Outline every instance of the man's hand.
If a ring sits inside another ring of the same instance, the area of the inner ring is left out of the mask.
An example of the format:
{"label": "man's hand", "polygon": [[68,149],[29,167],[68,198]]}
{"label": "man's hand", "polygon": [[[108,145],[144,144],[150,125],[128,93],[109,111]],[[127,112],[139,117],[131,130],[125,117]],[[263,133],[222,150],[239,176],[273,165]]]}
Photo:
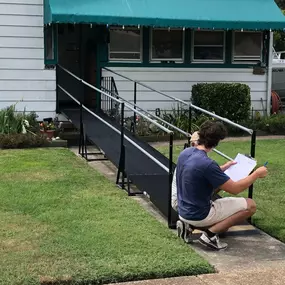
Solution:
{"label": "man's hand", "polygon": [[228,161],[228,162],[220,167],[223,172],[225,171],[233,165],[237,164],[236,163],[235,161]]}
{"label": "man's hand", "polygon": [[267,168],[265,166],[261,166],[263,167],[260,167],[255,171],[259,179],[260,178],[265,178],[267,176],[268,172]]}

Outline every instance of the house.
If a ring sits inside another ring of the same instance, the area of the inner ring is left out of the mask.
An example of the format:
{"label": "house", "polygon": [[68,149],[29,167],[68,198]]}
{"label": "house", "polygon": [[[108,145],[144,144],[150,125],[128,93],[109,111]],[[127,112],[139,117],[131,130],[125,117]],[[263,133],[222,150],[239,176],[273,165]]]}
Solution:
{"label": "house", "polygon": [[[0,108],[5,107],[18,101],[17,110],[37,111],[39,118],[56,116],[56,64],[58,63],[95,86],[100,87],[102,79],[109,76],[113,77],[120,96],[128,100],[134,100],[134,82],[129,79],[137,80],[157,90],[186,101],[190,100],[192,85],[201,82],[240,82],[250,85],[252,106],[257,111],[270,110],[272,46],[272,30],[285,29],[285,18],[273,0],[215,0],[126,0],[120,1],[112,0],[104,1],[82,0],[0,0]],[[173,100],[138,85],[136,102],[143,108],[152,111],[157,109],[170,110],[173,106]],[[94,108],[100,106],[100,96],[95,92],[83,92],[82,101],[87,107]]]}

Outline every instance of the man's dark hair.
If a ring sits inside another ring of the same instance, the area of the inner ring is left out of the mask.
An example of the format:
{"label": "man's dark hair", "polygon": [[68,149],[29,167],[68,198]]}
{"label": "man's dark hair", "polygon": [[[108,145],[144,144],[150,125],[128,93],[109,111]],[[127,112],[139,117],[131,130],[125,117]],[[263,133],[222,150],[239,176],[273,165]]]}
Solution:
{"label": "man's dark hair", "polygon": [[223,123],[209,120],[202,124],[199,131],[199,138],[198,143],[199,145],[203,145],[208,149],[216,147],[222,139],[223,140],[227,135],[227,130]]}

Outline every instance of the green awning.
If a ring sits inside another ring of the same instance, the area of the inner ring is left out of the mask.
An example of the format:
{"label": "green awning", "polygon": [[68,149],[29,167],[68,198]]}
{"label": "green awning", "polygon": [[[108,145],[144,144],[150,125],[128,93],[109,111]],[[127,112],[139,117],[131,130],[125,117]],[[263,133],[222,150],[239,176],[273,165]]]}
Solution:
{"label": "green awning", "polygon": [[45,9],[45,23],[92,23],[108,25],[139,25],[144,26],[167,27],[202,28],[213,29],[227,29],[272,30],[285,28],[285,18],[281,11],[277,6],[273,0],[46,0]]}

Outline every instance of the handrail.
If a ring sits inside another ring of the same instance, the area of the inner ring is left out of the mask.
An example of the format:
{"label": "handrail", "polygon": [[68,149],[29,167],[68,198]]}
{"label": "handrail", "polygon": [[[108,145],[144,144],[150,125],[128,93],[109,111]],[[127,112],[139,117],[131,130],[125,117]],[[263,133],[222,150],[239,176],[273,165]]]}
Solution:
{"label": "handrail", "polygon": [[196,106],[191,103],[186,102],[180,99],[173,96],[168,95],[145,84],[127,77],[116,72],[108,68],[104,67],[101,69],[104,69],[121,77],[138,84],[152,91],[162,95],[177,102],[179,102],[190,107],[209,115],[215,118],[225,122],[229,124],[245,131],[252,135],[253,134],[253,130],[245,127],[233,122],[226,118],[220,116]]}
{"label": "handrail", "polygon": [[[104,95],[121,104],[123,101],[114,97],[99,89],[90,84],[72,73],[60,65],[58,65],[60,68],[69,74],[82,83],[94,90]],[[139,114],[147,120],[149,121],[158,127],[162,130],[169,134],[173,133],[173,132],[161,125],[155,121],[151,119],[145,115],[139,112],[130,106],[128,106],[129,109]]]}
{"label": "handrail", "polygon": [[[82,104],[75,98],[66,90],[61,86],[58,84],[57,86],[79,105],[81,105],[83,109],[84,109],[92,115],[98,119],[103,123],[109,127],[116,132],[116,133],[121,134],[121,132],[113,126],[104,120],[99,116],[93,112],[84,105]],[[147,156],[153,161],[159,165],[162,168],[168,172],[169,172],[169,168],[164,165],[154,157],[137,144],[127,136],[125,135],[124,134],[124,138],[128,141],[133,145]]]}
{"label": "handrail", "polygon": [[[174,129],[187,137],[191,137],[191,134],[188,133],[182,130],[168,122],[157,116],[149,112],[138,106],[138,105],[131,102],[123,98],[117,94],[113,94],[116,96],[121,100],[125,102],[126,104],[124,105],[131,105],[137,108],[136,110],[135,112],[139,114],[139,110],[138,112],[137,110],[137,109],[142,111],[156,119],[161,121],[163,123]],[[104,87],[100,87],[102,88],[106,90],[108,90]],[[111,92],[110,92],[111,94],[113,93]]]}
{"label": "handrail", "polygon": [[[165,123],[170,127],[177,130],[178,131],[184,135],[189,138],[190,136],[190,139],[192,135],[186,132],[171,124],[161,118],[156,116],[149,112],[143,109],[136,104],[133,103],[119,96],[118,94],[114,94],[114,95],[116,95],[118,98],[126,103],[125,106],[129,107],[129,105],[132,105],[137,108],[157,119]],[[230,161],[234,161],[234,159],[221,152],[214,148],[213,151],[226,159]],[[138,112],[136,108],[136,113],[140,114],[139,113],[139,110]],[[104,87],[101,87],[106,90],[108,90]],[[109,91],[112,95],[113,93],[111,91],[110,91]]]}

